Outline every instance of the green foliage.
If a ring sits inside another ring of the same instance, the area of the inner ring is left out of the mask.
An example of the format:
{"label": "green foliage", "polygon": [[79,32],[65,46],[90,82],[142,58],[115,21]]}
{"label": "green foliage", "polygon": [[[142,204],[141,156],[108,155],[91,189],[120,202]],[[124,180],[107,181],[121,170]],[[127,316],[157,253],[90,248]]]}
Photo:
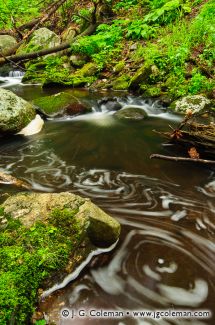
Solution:
{"label": "green foliage", "polygon": [[147,15],[145,16],[144,20],[146,23],[150,23],[167,24],[182,16],[186,13],[190,13],[191,9],[190,5],[186,4],[179,0],[172,0],[166,2],[160,7],[159,7],[151,12]]}
{"label": "green foliage", "polygon": [[144,24],[144,20],[134,20],[129,23],[127,29],[126,37],[130,39],[138,39],[142,38],[147,40],[148,39],[156,37],[156,31],[157,27],[155,26],[150,26],[145,23]]}
{"label": "green foliage", "polygon": [[[29,230],[18,221],[6,215],[2,216],[7,220],[6,226],[2,226],[0,230],[0,257],[1,261],[0,268],[0,324],[5,325],[12,321],[18,325],[25,324],[33,312],[35,304],[37,300],[37,291],[47,277],[51,276],[54,271],[59,270],[66,266],[69,256],[81,239],[80,235],[81,233],[79,225],[74,217],[76,211],[66,210],[54,210],[49,219],[49,223],[36,222]],[[37,324],[46,324],[42,322]]]}
{"label": "green foliage", "polygon": [[90,57],[102,68],[108,57],[112,54],[115,49],[115,44],[122,39],[122,26],[120,26],[120,23],[125,21],[115,21],[112,25],[102,24],[97,28],[97,35],[86,36],[81,38],[76,42],[72,44],[71,48],[74,53],[80,53],[86,55]]}
{"label": "green foliage", "polygon": [[19,23],[23,23],[30,20],[34,17],[37,16],[42,5],[41,1],[37,0],[30,1],[26,0],[7,0],[3,1],[0,1],[0,28],[9,28],[13,27],[13,24],[11,18],[12,16],[15,21],[19,21]]}

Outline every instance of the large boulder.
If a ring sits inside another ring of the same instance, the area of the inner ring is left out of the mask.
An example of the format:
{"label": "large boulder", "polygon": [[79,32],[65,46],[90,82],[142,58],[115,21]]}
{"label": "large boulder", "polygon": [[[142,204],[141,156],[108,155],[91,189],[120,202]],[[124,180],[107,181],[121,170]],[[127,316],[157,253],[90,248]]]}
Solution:
{"label": "large boulder", "polygon": [[144,109],[138,107],[134,107],[130,106],[132,107],[126,107],[120,110],[114,114],[118,119],[125,120],[132,120],[136,121],[145,119],[146,117],[147,119],[147,114]]}
{"label": "large boulder", "polygon": [[1,258],[0,269],[1,279],[0,283],[1,303],[0,324],[7,324],[11,322],[15,324],[29,324],[35,306],[38,301],[38,294],[43,296],[65,286],[71,279],[71,273],[78,267],[83,268],[92,256],[94,251],[98,253],[113,248],[109,247],[118,240],[120,232],[120,224],[114,219],[108,215],[90,201],[68,192],[60,193],[29,193],[22,192],[8,198],[0,207],[0,254]]}
{"label": "large boulder", "polygon": [[4,54],[9,50],[14,47],[17,43],[16,39],[13,37],[9,35],[0,35],[0,53],[1,51],[3,55]]}
{"label": "large boulder", "polygon": [[176,113],[185,114],[186,114],[187,111],[192,111],[190,112],[195,113],[203,111],[211,107],[212,104],[210,100],[205,97],[201,95],[189,95],[191,96],[187,96],[175,101],[170,105],[170,108],[174,110]]}
{"label": "large boulder", "polygon": [[39,111],[43,114],[48,117],[60,117],[65,115],[69,115],[69,116],[86,113],[91,111],[90,107],[85,104],[79,100],[77,98],[66,92],[62,92],[54,95],[44,97],[40,97],[34,100],[34,104],[37,106]]}
{"label": "large boulder", "polygon": [[19,54],[33,52],[45,49],[47,49],[60,45],[61,41],[59,36],[45,27],[44,27],[37,30],[32,34],[29,42],[24,44],[18,49],[17,53]]}
{"label": "large boulder", "polygon": [[6,214],[8,214],[15,219],[19,219],[22,224],[27,227],[31,227],[38,221],[45,223],[49,222],[49,218],[53,211],[58,211],[59,215],[65,213],[65,208],[69,219],[69,212],[72,218],[75,218],[77,223],[81,225],[81,231],[86,233],[94,244],[101,246],[108,246],[114,243],[118,239],[120,232],[120,225],[116,220],[109,216],[89,200],[68,192],[64,192],[62,193],[19,193],[8,198],[2,205]]}
{"label": "large boulder", "polygon": [[14,134],[19,132],[31,122],[35,118],[36,114],[35,110],[32,105],[23,99],[19,97],[12,92],[11,91],[0,88],[0,99],[1,97],[0,104],[0,133],[7,133]]}

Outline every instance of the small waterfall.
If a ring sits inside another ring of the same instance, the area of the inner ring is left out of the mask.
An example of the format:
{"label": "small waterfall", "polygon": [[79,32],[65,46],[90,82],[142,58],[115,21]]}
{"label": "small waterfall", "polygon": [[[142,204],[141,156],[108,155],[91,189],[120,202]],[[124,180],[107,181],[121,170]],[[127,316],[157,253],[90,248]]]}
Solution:
{"label": "small waterfall", "polygon": [[23,71],[17,70],[13,70],[9,72],[9,77],[12,78],[18,78],[23,77],[25,73]]}

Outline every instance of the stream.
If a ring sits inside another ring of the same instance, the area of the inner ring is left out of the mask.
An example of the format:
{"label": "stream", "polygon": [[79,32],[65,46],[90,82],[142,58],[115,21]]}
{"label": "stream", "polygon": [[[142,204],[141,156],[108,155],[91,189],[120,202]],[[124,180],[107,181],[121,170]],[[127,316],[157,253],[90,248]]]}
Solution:
{"label": "stream", "polygon": [[[214,278],[215,266],[215,243],[214,239],[215,223],[215,177],[213,168],[148,159],[152,153],[171,154],[171,147],[163,145],[164,141],[153,130],[169,130],[169,125],[174,127],[179,121],[179,117],[166,112],[158,103],[123,93],[91,92],[81,89],[65,89],[70,93],[93,106],[93,113],[71,118],[48,119],[41,133],[29,137],[15,136],[1,139],[0,148],[0,171],[8,172],[21,179],[29,182],[35,191],[48,192],[69,191],[90,199],[101,208],[120,222],[122,226],[121,238],[112,252],[106,252],[94,257],[75,279],[64,288],[53,293],[40,303],[40,310],[44,312],[50,323],[84,325],[98,324],[139,325],[157,324],[166,325],[171,324],[194,325],[215,324],[215,317],[182,319],[178,318],[138,317],[132,314],[132,310],[184,310],[213,311],[215,299],[215,282]],[[149,113],[149,118],[141,121],[119,121],[100,103],[101,98],[114,95],[122,105],[137,105],[144,108]],[[43,90],[39,85],[21,85],[20,77],[16,75],[6,78],[1,77],[1,85],[27,100],[60,92],[57,88]],[[60,311],[65,308],[76,310],[116,310],[125,312],[123,318],[69,317],[60,317]],[[0,185],[0,193],[3,198],[5,192],[15,193],[17,189],[7,185]]]}

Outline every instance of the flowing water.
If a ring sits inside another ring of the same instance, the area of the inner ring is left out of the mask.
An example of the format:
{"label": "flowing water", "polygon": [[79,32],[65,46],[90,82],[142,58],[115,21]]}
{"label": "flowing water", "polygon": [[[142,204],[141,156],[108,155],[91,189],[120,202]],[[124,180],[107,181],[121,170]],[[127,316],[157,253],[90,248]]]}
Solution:
{"label": "flowing water", "polygon": [[[177,123],[178,117],[167,113],[155,103],[122,94],[91,93],[83,90],[66,90],[92,105],[94,112],[80,117],[48,120],[42,132],[30,137],[14,136],[0,141],[0,169],[31,183],[35,191],[55,192],[68,191],[87,197],[111,215],[118,219],[122,226],[122,234],[115,248],[93,258],[75,280],[46,298],[40,304],[40,308],[50,320],[60,324],[86,325],[91,324],[145,324],[173,324],[194,325],[215,324],[214,316],[209,319],[152,318],[135,317],[131,310],[209,310],[213,312],[215,299],[215,244],[214,240],[215,222],[215,178],[213,169],[186,164],[180,164],[148,159],[151,153],[171,154],[171,147],[162,145],[163,141],[153,130],[167,130],[169,124],[173,126]],[[114,94],[123,105],[138,105],[148,111],[149,119],[137,122],[123,122],[118,120],[99,103],[100,98]],[[86,317],[63,318],[59,315],[63,307],[76,310],[116,310],[125,312],[122,319]],[[37,86],[14,84],[7,87],[28,100],[39,96],[57,92],[57,89],[42,90]],[[1,194],[18,191],[7,185],[1,185]]]}

